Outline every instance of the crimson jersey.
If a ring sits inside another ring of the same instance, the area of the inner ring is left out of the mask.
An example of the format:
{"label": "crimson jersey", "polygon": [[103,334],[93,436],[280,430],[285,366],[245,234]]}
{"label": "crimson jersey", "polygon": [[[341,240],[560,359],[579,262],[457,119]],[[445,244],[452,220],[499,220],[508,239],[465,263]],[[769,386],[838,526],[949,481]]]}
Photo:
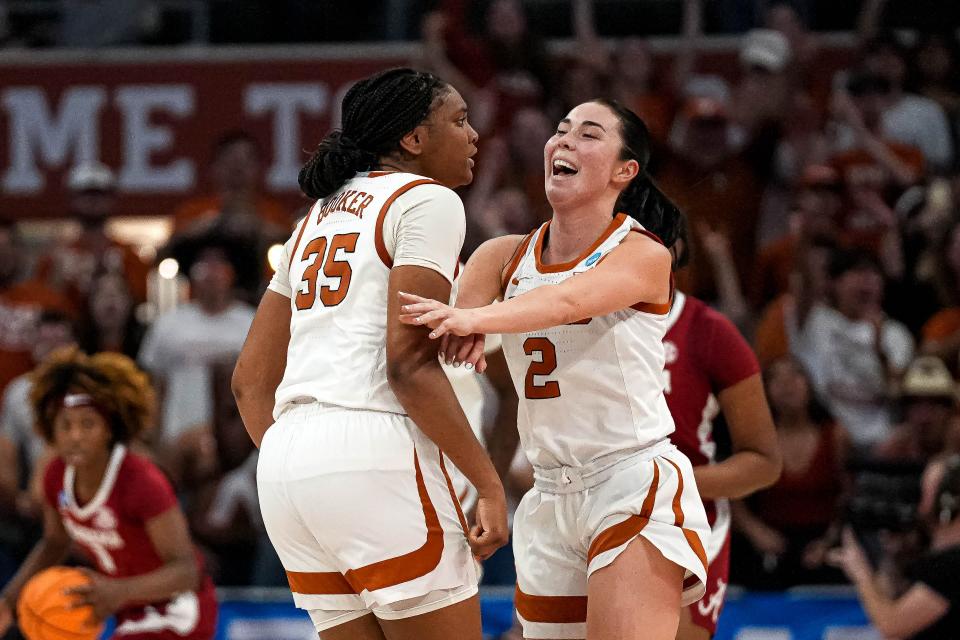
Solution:
{"label": "crimson jersey", "polygon": [[[695,467],[712,463],[716,453],[712,422],[719,412],[717,394],[759,372],[759,364],[752,350],[735,326],[724,316],[697,299],[678,292],[668,318],[668,329],[664,337],[665,357],[665,396],[676,427],[671,439]],[[721,549],[729,529],[729,506],[726,500],[703,500],[713,531],[712,539],[705,545],[708,557],[711,561]]]}
{"label": "crimson jersey", "polygon": [[[93,498],[82,506],[77,503],[74,492],[75,470],[58,457],[48,465],[44,478],[45,499],[60,515],[65,528],[73,541],[104,575],[117,578],[137,576],[156,570],[164,564],[153,545],[146,529],[146,522],[178,505],[173,489],[161,471],[146,458],[128,452],[123,445],[115,445],[102,482]],[[117,638],[175,638],[199,640],[213,637],[216,623],[216,603],[212,580],[204,573],[200,555],[196,553],[202,584],[197,591],[178,595],[167,602],[131,606],[117,612]]]}

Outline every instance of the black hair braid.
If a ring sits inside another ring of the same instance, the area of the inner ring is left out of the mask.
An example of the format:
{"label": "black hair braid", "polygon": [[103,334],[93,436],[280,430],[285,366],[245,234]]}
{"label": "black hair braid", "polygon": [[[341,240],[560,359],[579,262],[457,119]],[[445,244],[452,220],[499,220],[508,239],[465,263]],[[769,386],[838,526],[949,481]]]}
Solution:
{"label": "black hair braid", "polygon": [[395,68],[358,81],[345,95],[342,104],[342,129],[333,131],[322,140],[316,151],[299,173],[299,183],[303,192],[309,197],[319,199],[334,193],[358,172],[373,169],[380,158],[396,151],[402,138],[428,118],[437,98],[448,86],[445,82],[431,74],[404,68]]}

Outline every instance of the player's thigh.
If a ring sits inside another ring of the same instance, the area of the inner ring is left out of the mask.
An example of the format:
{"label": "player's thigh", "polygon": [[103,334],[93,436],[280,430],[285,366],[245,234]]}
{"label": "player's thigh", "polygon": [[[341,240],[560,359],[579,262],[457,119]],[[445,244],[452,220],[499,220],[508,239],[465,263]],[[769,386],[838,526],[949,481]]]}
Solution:
{"label": "player's thigh", "polygon": [[379,622],[373,614],[369,614],[335,627],[318,632],[320,640],[386,640],[381,628]]}
{"label": "player's thigh", "polygon": [[588,583],[587,640],[674,640],[678,628],[684,570],[681,566],[665,558],[655,546],[641,535],[636,537],[611,564],[592,573]]}
{"label": "player's thigh", "polygon": [[676,637],[677,640],[710,640],[713,636],[708,630],[694,623],[691,613],[691,607],[696,604],[685,607],[681,607],[680,614],[679,625]]}
{"label": "player's thigh", "polygon": [[482,640],[482,634],[479,599],[478,594],[470,598],[443,608],[412,617],[392,620],[380,619],[379,623],[387,640],[449,640],[453,638],[460,640]]}

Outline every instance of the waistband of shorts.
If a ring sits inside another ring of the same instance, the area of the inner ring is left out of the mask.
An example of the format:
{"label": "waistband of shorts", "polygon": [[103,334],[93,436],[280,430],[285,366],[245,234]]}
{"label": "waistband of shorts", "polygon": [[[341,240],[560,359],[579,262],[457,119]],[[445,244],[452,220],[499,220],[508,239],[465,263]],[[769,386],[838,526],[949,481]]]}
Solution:
{"label": "waistband of shorts", "polygon": [[597,486],[610,478],[617,471],[640,462],[649,460],[677,448],[669,439],[665,438],[635,451],[627,452],[615,452],[599,457],[584,465],[575,467],[565,466],[546,469],[534,467],[534,488],[546,493],[561,494],[574,493]]}
{"label": "waistband of shorts", "polygon": [[303,418],[329,413],[341,412],[358,413],[380,415],[387,417],[407,418],[406,414],[402,414],[371,409],[345,406],[319,401],[310,397],[300,397],[286,403],[280,412],[278,419]]}

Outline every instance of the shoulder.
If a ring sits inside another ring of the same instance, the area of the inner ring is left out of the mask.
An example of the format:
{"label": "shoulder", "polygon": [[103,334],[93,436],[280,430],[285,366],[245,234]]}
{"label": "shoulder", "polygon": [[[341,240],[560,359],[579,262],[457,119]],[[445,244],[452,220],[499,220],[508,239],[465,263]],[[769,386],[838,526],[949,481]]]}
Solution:
{"label": "shoulder", "polygon": [[405,174],[406,180],[400,183],[394,190],[388,201],[393,200],[397,203],[408,207],[428,203],[463,210],[463,204],[461,198],[451,189],[431,179],[411,174]]}
{"label": "shoulder", "polygon": [[127,451],[117,473],[116,487],[134,489],[138,491],[159,489],[162,493],[172,493],[172,488],[166,476],[157,465],[148,458],[138,453]]}
{"label": "shoulder", "polygon": [[494,260],[502,265],[506,265],[513,256],[522,252],[521,246],[529,242],[535,230],[526,235],[514,234],[493,238],[484,242],[475,250],[473,255],[485,260]]}
{"label": "shoulder", "polygon": [[672,266],[672,256],[668,248],[653,234],[643,229],[633,228],[624,238],[620,245],[622,247],[629,247],[629,252],[637,261],[648,262],[652,260],[659,264],[664,264],[668,267]]}

